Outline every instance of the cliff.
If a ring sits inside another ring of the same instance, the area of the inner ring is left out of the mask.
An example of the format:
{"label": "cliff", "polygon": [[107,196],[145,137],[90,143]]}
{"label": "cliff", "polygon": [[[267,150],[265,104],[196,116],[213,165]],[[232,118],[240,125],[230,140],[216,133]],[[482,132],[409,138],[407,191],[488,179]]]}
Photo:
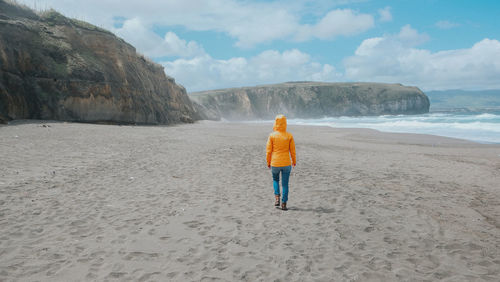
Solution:
{"label": "cliff", "polygon": [[205,119],[219,120],[220,118],[231,120],[273,119],[275,115],[281,113],[290,118],[318,118],[326,116],[342,116],[416,114],[427,113],[429,109],[429,99],[422,91],[415,87],[408,87],[398,84],[368,83],[330,83],[308,82],[292,82],[281,84],[218,90],[190,93],[190,98],[194,102],[196,111]]}
{"label": "cliff", "polygon": [[109,32],[84,22],[67,18],[52,10],[42,13],[35,13],[29,9],[0,0],[0,123],[15,119],[44,119],[87,122],[131,123],[136,124],[166,124],[184,122],[191,122],[197,118],[185,89],[175,83],[174,79],[166,76],[162,67],[137,54],[135,48]]}

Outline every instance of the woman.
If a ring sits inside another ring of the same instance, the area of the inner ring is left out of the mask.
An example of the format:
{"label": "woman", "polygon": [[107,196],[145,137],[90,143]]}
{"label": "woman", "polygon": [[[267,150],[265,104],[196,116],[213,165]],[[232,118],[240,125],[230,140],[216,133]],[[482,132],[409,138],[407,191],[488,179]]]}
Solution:
{"label": "woman", "polygon": [[275,119],[273,130],[275,131],[269,135],[266,148],[266,156],[268,168],[271,168],[273,179],[273,183],[275,198],[275,206],[279,207],[280,203],[280,189],[279,184],[280,172],[282,179],[282,188],[283,192],[282,199],[282,210],[287,210],[286,204],[288,200],[288,192],[289,188],[288,185],[291,169],[291,165],[296,166],[296,156],[294,139],[292,134],[286,131],[287,124],[285,115],[278,115]]}

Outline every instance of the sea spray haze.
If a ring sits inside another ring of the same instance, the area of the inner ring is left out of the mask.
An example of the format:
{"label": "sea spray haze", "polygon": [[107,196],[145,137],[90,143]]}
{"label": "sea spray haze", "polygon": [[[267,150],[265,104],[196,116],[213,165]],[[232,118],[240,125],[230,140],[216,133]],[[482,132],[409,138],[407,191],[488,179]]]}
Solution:
{"label": "sea spray haze", "polygon": [[470,111],[481,112],[500,111],[500,89],[492,89],[490,90],[475,91],[467,90],[426,91],[426,93],[430,99],[431,105],[430,111],[461,111],[465,112]]}

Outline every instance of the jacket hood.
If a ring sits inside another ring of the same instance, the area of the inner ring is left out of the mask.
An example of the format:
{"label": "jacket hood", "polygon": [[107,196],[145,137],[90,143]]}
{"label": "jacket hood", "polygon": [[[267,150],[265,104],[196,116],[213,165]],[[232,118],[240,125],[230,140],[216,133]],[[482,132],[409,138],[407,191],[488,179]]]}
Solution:
{"label": "jacket hood", "polygon": [[286,132],[287,124],[286,117],[283,115],[277,115],[275,119],[275,120],[273,128],[274,131]]}

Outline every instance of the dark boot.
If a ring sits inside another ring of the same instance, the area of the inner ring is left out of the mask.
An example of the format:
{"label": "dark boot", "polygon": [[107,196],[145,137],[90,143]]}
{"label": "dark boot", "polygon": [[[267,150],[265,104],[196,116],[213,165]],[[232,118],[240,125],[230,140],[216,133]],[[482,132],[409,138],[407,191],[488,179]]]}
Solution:
{"label": "dark boot", "polygon": [[286,203],[282,203],[281,207],[283,208],[281,209],[285,211],[288,210],[287,205],[286,207]]}
{"label": "dark boot", "polygon": [[280,203],[280,195],[275,195],[275,206],[278,207],[279,207]]}

